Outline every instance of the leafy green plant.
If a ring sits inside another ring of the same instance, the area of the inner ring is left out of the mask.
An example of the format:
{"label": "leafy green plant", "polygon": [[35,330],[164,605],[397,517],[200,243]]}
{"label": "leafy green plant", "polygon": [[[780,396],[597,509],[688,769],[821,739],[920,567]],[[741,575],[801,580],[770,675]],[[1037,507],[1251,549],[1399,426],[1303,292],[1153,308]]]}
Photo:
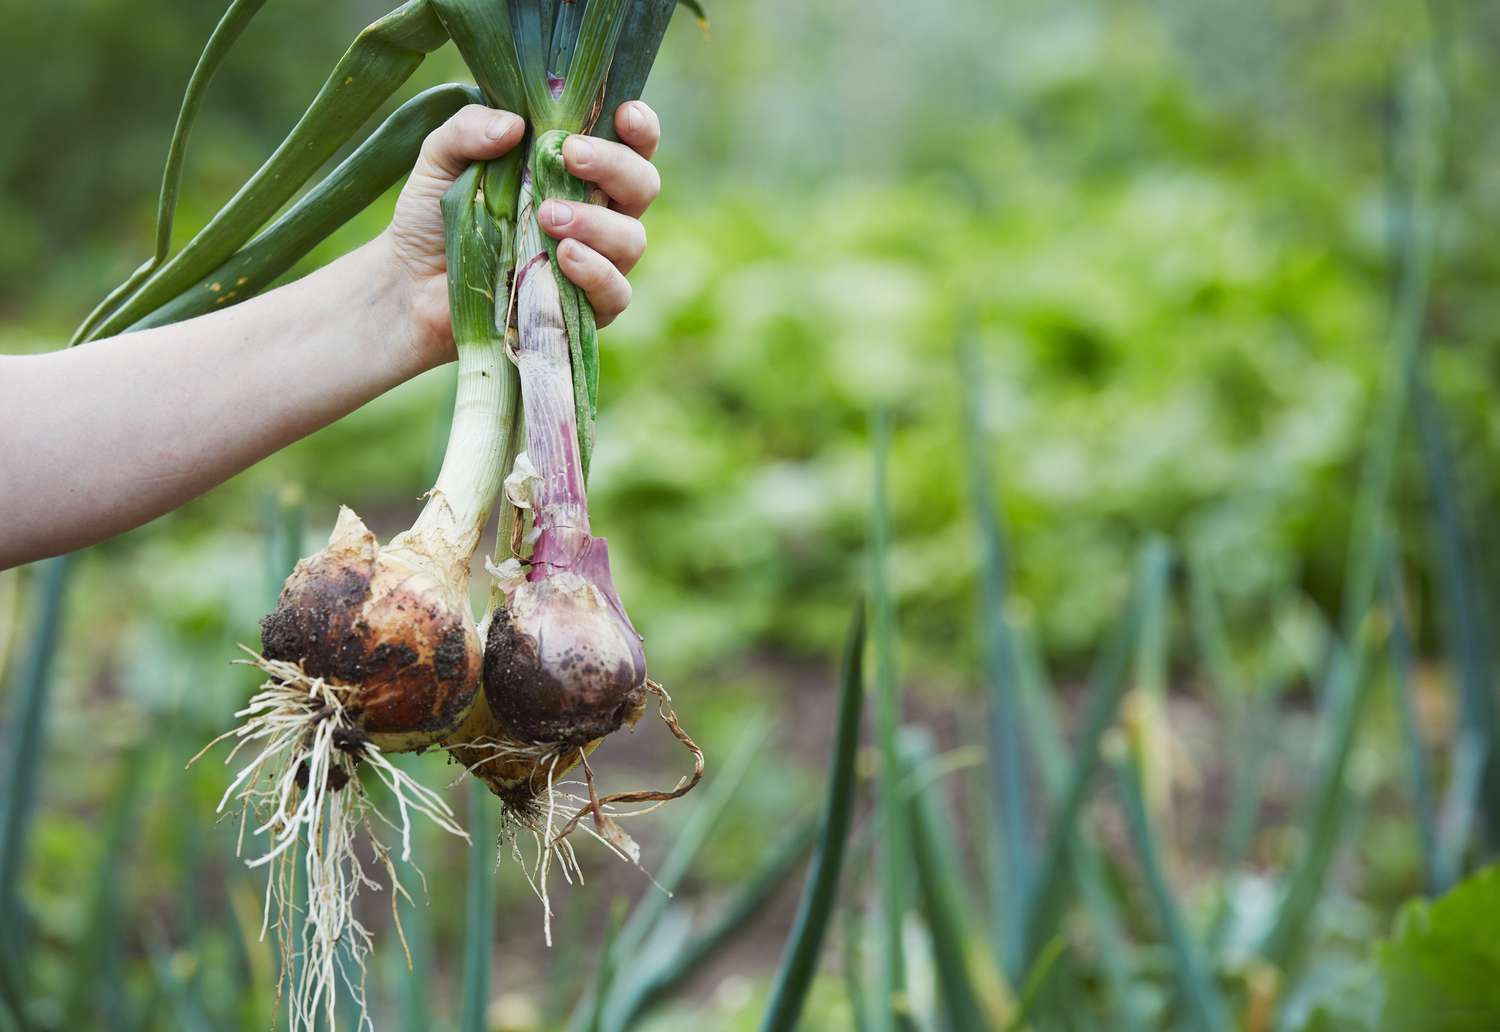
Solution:
{"label": "leafy green plant", "polygon": [[1500,1017],[1500,994],[1492,974],[1500,958],[1491,928],[1500,915],[1500,867],[1491,867],[1470,876],[1437,901],[1415,900],[1403,908],[1389,937],[1372,944],[1363,962],[1318,995],[1297,1027],[1302,1032],[1387,1032],[1418,1027],[1447,1032],[1491,1027]]}

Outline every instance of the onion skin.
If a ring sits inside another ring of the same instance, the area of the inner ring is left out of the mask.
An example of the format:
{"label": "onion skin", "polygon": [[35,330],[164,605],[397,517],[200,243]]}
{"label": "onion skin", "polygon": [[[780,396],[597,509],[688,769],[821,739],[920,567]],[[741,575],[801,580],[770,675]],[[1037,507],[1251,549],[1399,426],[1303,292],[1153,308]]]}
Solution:
{"label": "onion skin", "polygon": [[[567,313],[587,310],[554,266],[549,247],[536,222],[533,208],[542,200],[533,168],[523,174],[518,219],[515,300],[517,336],[511,353],[518,369],[525,420],[526,454],[531,472],[516,487],[527,496],[516,504],[531,508],[535,538],[526,579],[506,588],[488,626],[483,684],[489,708],[507,738],[531,744],[577,748],[606,736],[640,715],[646,701],[646,662],[640,638],[628,618],[612,580],[607,543],[592,534],[586,496],[583,451],[592,429],[580,434],[579,412],[592,410],[586,398],[589,387],[573,337],[593,331],[591,318],[575,325]],[[553,145],[550,151],[539,141],[532,156],[537,168],[548,165],[543,151],[551,152],[556,173],[581,188],[561,167],[561,134],[546,134]]]}
{"label": "onion skin", "polygon": [[642,644],[627,623],[622,623],[602,593],[593,584],[575,575],[560,572],[542,581],[524,583],[490,625],[485,656],[485,693],[491,709],[511,734],[528,741],[578,746],[610,734],[638,716],[644,706],[646,671]]}
{"label": "onion skin", "polygon": [[444,578],[441,566],[420,552],[403,546],[381,550],[375,537],[352,511],[344,508],[326,549],[300,562],[285,583],[276,609],[262,620],[263,653],[267,658],[299,663],[308,675],[360,689],[348,712],[358,727],[385,751],[403,751],[430,746],[464,719],[481,685],[482,646],[463,593]]}
{"label": "onion skin", "polygon": [[484,656],[484,688],[461,728],[450,739],[450,751],[497,795],[509,811],[535,816],[549,779],[558,781],[607,736],[625,725],[634,726],[646,708],[646,663],[641,641],[622,609],[609,575],[605,540],[591,537],[577,565],[519,584],[493,613]]}
{"label": "onion skin", "polygon": [[555,783],[576,767],[582,756],[591,753],[603,739],[596,739],[577,749],[558,749],[545,744],[525,743],[511,739],[491,710],[485,694],[481,691],[461,726],[449,737],[447,748],[452,758],[480,780],[500,801],[506,811],[531,821],[539,818],[545,805],[544,798],[549,778]]}

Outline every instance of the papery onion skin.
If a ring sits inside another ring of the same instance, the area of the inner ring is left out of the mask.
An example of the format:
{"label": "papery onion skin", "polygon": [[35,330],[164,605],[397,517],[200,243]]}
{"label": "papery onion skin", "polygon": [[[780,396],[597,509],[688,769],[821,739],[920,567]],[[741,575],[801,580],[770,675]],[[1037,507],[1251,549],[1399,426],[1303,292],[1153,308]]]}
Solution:
{"label": "papery onion skin", "polygon": [[481,691],[461,726],[450,737],[447,747],[451,757],[481,781],[501,802],[505,811],[528,821],[539,819],[545,806],[545,795],[549,779],[555,784],[576,767],[583,756],[592,752],[603,739],[596,739],[578,748],[554,746],[543,743],[525,743],[510,738],[490,708],[486,696]]}
{"label": "papery onion skin", "polygon": [[638,718],[645,704],[647,666],[641,640],[624,611],[612,582],[606,541],[589,536],[570,556],[567,568],[536,565],[531,579],[517,586],[490,624],[486,642],[484,676],[485,692],[491,708],[510,734],[531,741],[579,745],[605,736]]}
{"label": "papery onion skin", "polygon": [[469,710],[481,683],[483,648],[463,594],[445,580],[437,564],[409,547],[380,549],[374,536],[351,511],[343,508],[327,549],[301,561],[285,583],[275,610],[262,620],[263,651],[266,658],[298,663],[309,676],[360,688],[349,713],[361,729],[386,751],[420,748],[433,742],[457,725]]}

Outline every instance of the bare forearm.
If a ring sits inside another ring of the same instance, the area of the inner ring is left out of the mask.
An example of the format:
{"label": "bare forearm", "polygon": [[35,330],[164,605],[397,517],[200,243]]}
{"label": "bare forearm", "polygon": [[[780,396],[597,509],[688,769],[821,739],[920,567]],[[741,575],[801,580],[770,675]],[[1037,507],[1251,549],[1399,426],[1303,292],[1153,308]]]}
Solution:
{"label": "bare forearm", "polygon": [[[522,142],[524,125],[516,115],[470,104],[429,135],[384,234],[370,244],[300,281],[257,299],[181,324],[130,334],[45,356],[0,358],[0,569],[91,544],[153,519],[227,479],[272,452],[329,423],[418,372],[453,357],[440,199],[470,162],[495,158]],[[660,180],[648,159],[659,143],[659,125],[651,109],[634,100],[614,113],[621,143],[571,138],[563,151],[570,172],[603,188],[612,207],[551,202],[538,213],[544,230],[561,241],[558,254],[563,273],[586,292],[601,326],[623,310],[631,293],[623,274],[640,258],[646,237],[636,220],[656,196]]]}
{"label": "bare forearm", "polygon": [[41,356],[0,358],[0,568],[75,549],[139,525],[199,495],[267,455],[338,418],[422,369],[432,352],[409,338],[411,294],[393,263],[384,259],[382,238],[302,280],[240,305],[190,321]]}

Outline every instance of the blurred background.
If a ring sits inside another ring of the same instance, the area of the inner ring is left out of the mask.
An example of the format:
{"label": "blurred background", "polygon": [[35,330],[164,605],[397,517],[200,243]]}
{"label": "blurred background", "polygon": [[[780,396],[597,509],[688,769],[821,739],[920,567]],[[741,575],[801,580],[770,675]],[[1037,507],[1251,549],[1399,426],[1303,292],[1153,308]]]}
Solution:
{"label": "blurred background", "polygon": [[[1497,1028],[1500,955],[1467,956],[1478,934],[1416,946],[1397,915],[1480,868],[1500,837],[1500,778],[1492,765],[1500,365],[1500,6],[1464,1],[1311,2],[767,0],[710,5],[708,34],[679,12],[645,93],[664,121],[663,182],[630,311],[603,335],[602,407],[590,500],[654,670],[709,757],[710,788],[632,827],[654,872],[731,785],[653,940],[669,958],[755,886],[786,828],[816,815],[824,797],[846,624],[877,563],[877,682],[909,727],[973,927],[953,929],[917,887],[902,929],[911,1004],[919,1027],[1379,1028],[1383,955],[1425,948],[1475,976],[1432,999],[1492,994],[1442,1028]],[[57,614],[43,611],[44,566],[0,573],[8,922],[25,940],[14,978],[36,1028],[256,1028],[273,1021],[275,951],[258,937],[262,881],[234,857],[236,822],[214,823],[228,769],[186,760],[227,727],[256,682],[234,659],[296,556],[316,550],[347,503],[383,538],[408,524],[442,454],[454,380],[448,368],[422,376],[169,516],[80,556]],[[149,253],[159,173],[183,85],[219,13],[215,3],[62,1],[8,10],[0,137],[0,352],[47,351]],[[384,9],[364,0],[268,4],[216,80],[192,141],[177,239],[202,225],[284,135],[355,32]],[[583,846],[586,885],[554,892],[556,946],[542,946],[540,905],[508,857],[491,876],[495,920],[482,1028],[557,1029],[590,988],[611,917],[656,892],[642,874]],[[429,894],[403,909],[416,972],[386,934],[369,984],[379,1028],[457,1028],[474,891],[464,844],[424,830],[420,848]],[[796,909],[801,868],[784,866],[775,891],[628,1023],[649,1029],[757,1028]],[[882,818],[861,804],[832,933],[803,1028],[879,1027],[880,868],[870,855]],[[595,765],[608,788],[673,782],[686,760],[659,725],[604,746]],[[1040,891],[1054,841],[1070,858],[1057,917],[1039,943],[1008,945],[1004,902]],[[320,246],[303,272],[380,231],[393,193]],[[432,54],[398,96],[467,75],[451,46]],[[1123,625],[1119,691],[1101,739],[1086,734]],[[884,505],[876,505],[874,425],[888,426]],[[428,784],[446,786],[457,769],[426,756],[407,765]],[[860,794],[891,767],[867,734]],[[1010,819],[1036,837],[1029,856],[993,827]],[[953,995],[959,974],[984,1006],[968,1019]],[[889,519],[889,548],[872,549],[871,514]],[[985,956],[951,965],[953,936]],[[369,922],[385,929],[390,900],[375,896]],[[1079,771],[1088,791],[1070,808],[1065,788]]]}

